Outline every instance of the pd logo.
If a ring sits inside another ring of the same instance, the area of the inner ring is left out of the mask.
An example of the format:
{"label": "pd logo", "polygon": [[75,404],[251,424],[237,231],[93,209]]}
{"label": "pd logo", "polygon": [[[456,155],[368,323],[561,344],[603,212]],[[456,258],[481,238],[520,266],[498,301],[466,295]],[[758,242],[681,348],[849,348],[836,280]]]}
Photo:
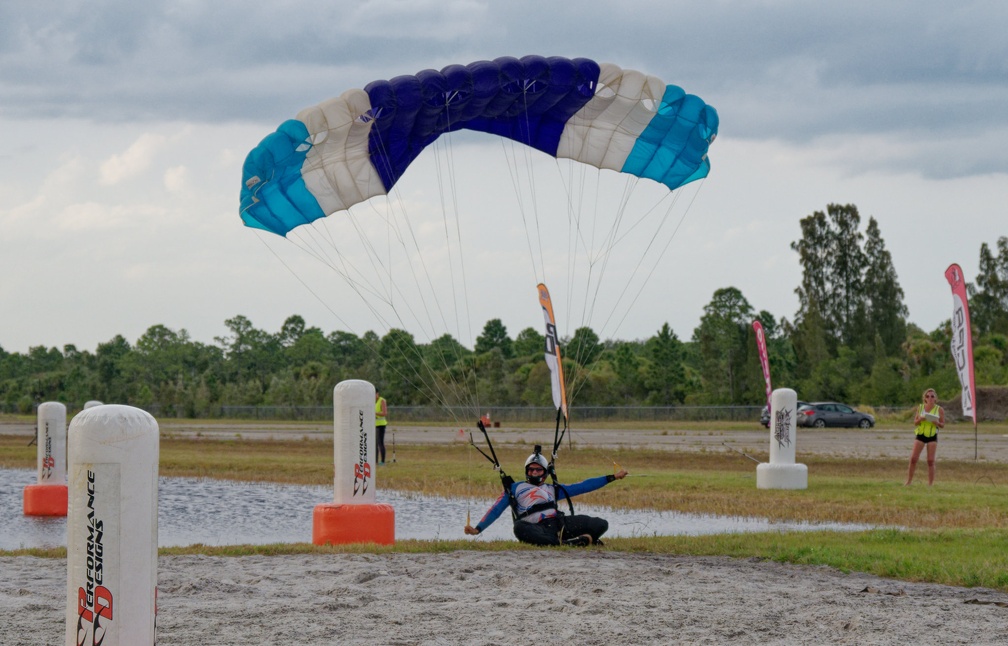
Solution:
{"label": "pd logo", "polygon": [[100,646],[104,640],[108,625],[113,620],[113,596],[110,590],[103,586],[98,586],[91,589],[80,587],[78,591],[78,608],[77,641],[78,646]]}

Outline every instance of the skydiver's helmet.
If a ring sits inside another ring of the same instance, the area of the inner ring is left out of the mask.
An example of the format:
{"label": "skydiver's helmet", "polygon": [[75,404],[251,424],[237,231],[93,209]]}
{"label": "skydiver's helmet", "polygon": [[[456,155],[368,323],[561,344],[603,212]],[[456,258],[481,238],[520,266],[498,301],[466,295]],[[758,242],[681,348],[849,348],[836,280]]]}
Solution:
{"label": "skydiver's helmet", "polygon": [[[525,467],[526,481],[531,484],[536,485],[541,485],[545,480],[548,469],[548,463],[545,457],[537,450],[541,447],[536,447],[536,452],[529,456],[525,463]],[[535,476],[529,475],[529,467],[533,464],[537,464],[542,467],[543,471],[541,474]]]}

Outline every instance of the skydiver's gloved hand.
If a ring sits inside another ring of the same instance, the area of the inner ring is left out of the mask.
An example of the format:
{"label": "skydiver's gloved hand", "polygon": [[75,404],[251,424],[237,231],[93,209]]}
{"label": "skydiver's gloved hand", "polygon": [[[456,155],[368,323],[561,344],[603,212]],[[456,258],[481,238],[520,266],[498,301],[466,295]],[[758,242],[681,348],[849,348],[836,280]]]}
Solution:
{"label": "skydiver's gloved hand", "polygon": [[626,477],[629,473],[624,469],[620,469],[619,471],[613,474],[606,476],[607,483],[610,483],[617,479],[622,479]]}
{"label": "skydiver's gloved hand", "polygon": [[473,526],[467,524],[464,528],[465,534],[470,535],[477,535],[481,532]]}

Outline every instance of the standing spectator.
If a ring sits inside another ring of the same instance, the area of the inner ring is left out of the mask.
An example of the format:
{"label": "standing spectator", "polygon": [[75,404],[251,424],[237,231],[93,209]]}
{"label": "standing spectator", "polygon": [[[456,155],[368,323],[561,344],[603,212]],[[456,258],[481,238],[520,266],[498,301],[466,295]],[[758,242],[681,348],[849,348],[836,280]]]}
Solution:
{"label": "standing spectator", "polygon": [[376,458],[380,465],[384,465],[386,454],[384,439],[387,425],[387,416],[388,412],[386,399],[381,396],[377,387],[375,392],[376,398],[375,411],[376,427]]}
{"label": "standing spectator", "polygon": [[914,419],[915,427],[915,438],[914,445],[910,459],[907,478],[905,485],[911,485],[919,457],[923,449],[927,446],[928,486],[933,485],[935,474],[935,462],[938,430],[944,427],[945,421],[944,411],[937,401],[936,391],[930,387],[923,393],[923,403],[918,406]]}

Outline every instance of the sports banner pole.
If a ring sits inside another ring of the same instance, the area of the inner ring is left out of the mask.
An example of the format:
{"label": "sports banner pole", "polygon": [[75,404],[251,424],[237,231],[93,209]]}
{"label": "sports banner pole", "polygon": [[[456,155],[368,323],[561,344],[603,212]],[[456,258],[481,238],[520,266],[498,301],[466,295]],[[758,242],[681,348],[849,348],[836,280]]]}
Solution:
{"label": "sports banner pole", "polygon": [[962,271],[958,264],[952,263],[945,272],[945,276],[951,287],[953,296],[953,312],[951,322],[952,331],[950,347],[952,356],[962,388],[961,399],[963,415],[972,417],[974,429],[975,461],[978,457],[977,421],[975,402],[975,374],[967,291]]}

